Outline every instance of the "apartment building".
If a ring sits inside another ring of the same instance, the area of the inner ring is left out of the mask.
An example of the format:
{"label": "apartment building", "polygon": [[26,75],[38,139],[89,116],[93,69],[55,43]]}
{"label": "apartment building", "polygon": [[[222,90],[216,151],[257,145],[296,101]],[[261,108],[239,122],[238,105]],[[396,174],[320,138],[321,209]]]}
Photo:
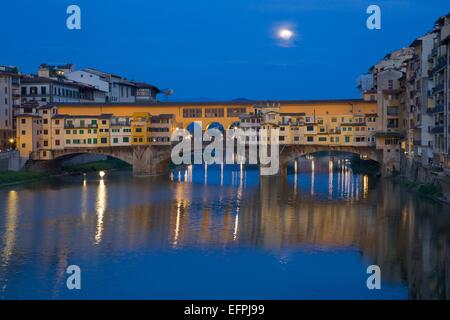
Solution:
{"label": "apartment building", "polygon": [[54,151],[66,149],[89,148],[98,148],[115,146],[146,145],[171,145],[171,133],[176,129],[175,115],[165,114],[151,116],[149,113],[133,113],[130,117],[122,116],[115,117],[111,114],[89,115],[74,115],[58,114],[58,108],[52,105],[38,107],[37,113],[31,114],[17,114],[18,127],[17,134],[17,147],[22,157],[31,157],[41,160],[49,160],[54,158]]}
{"label": "apartment building", "polygon": [[151,117],[150,121],[151,123],[147,130],[148,130],[149,134],[149,138],[148,142],[149,142],[153,145],[166,145],[171,143],[171,137],[172,133],[176,130],[177,126],[175,119],[175,115],[171,114],[162,114],[156,115]]}
{"label": "apartment building", "polygon": [[132,139],[131,130],[131,117],[112,117],[110,123],[110,142],[111,146],[125,146],[130,145]]}
{"label": "apartment building", "polygon": [[412,58],[408,60],[405,85],[406,95],[406,110],[404,119],[406,139],[405,140],[405,146],[406,156],[411,160],[413,159],[425,166],[432,164],[433,160],[433,152],[434,138],[431,130],[434,125],[433,108],[432,99],[430,99],[429,93],[432,86],[432,82],[429,77],[429,57],[433,48],[436,36],[436,32],[431,32],[416,39],[411,43],[410,47],[414,49],[414,54]]}
{"label": "apartment building", "polygon": [[406,99],[405,84],[408,61],[414,57],[414,49],[408,47],[393,52],[387,55],[380,61],[369,69],[373,79],[373,88],[370,95],[376,94],[377,110],[376,114],[375,139],[377,149],[382,151],[384,160],[389,171],[400,170],[401,153],[406,152],[405,136]]}
{"label": "apartment building", "polygon": [[32,152],[39,150],[41,147],[40,143],[42,131],[42,119],[39,115],[33,114],[23,114],[17,115],[16,122],[17,120],[16,137],[16,146],[20,153],[20,156],[28,159],[31,156]]}
{"label": "apartment building", "polygon": [[103,102],[105,101],[105,93],[104,93],[92,86],[79,83],[60,78],[59,79],[55,79],[30,75],[26,75],[21,77],[21,97],[22,103],[33,101],[37,101],[40,106],[48,104],[57,103]]}
{"label": "apartment building", "polygon": [[279,129],[279,144],[301,144],[345,146],[375,146],[375,140],[377,113],[360,113],[348,115],[322,114],[299,112],[294,113],[290,112],[286,113],[277,111],[273,106],[269,108],[256,108],[254,113],[240,116],[240,128],[244,130],[253,129],[258,132],[261,129]]}
{"label": "apartment building", "polygon": [[74,71],[75,69],[75,65],[70,63],[57,65],[49,64],[44,63],[39,66],[38,72],[38,76],[41,77],[47,78],[58,79],[65,77],[65,75],[70,73]]}
{"label": "apartment building", "polygon": [[106,97],[106,102],[119,103],[132,103],[136,102],[136,86],[134,83],[119,75],[101,71],[93,68],[86,68],[66,74],[65,77],[70,80],[92,86],[105,93]]}
{"label": "apartment building", "polygon": [[430,66],[429,70],[429,74],[431,81],[431,90],[429,91],[430,105],[430,111],[432,114],[434,122],[430,129],[431,133],[434,137],[433,152],[433,163],[445,169],[450,169],[450,120],[449,116],[450,102],[450,22],[450,13],[437,20],[433,31],[436,35],[433,40],[433,48],[429,57]]}
{"label": "apartment building", "polygon": [[154,86],[146,83],[140,82],[134,82],[135,87],[136,91],[136,96],[135,98],[136,102],[156,102],[156,100],[157,94],[161,93],[161,90]]}
{"label": "apartment building", "polygon": [[20,105],[20,76],[17,68],[15,67],[0,66],[0,150],[7,149],[13,147],[15,143],[14,138],[14,132],[15,128],[14,119],[14,109]]}

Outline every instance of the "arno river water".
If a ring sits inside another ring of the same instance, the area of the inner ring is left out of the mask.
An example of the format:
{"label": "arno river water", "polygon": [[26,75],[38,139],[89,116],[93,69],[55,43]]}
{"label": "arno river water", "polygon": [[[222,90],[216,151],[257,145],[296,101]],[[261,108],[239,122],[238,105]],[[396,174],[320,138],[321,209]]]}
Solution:
{"label": "arno river water", "polygon": [[[0,189],[0,295],[2,299],[23,298],[54,299],[115,298],[214,299],[218,298],[295,299],[299,298],[388,299],[450,298],[450,211],[448,207],[409,192],[399,185],[378,178],[354,174],[342,159],[300,159],[287,177],[260,177],[258,170],[236,166],[195,166],[173,170],[169,176],[154,178],[133,178],[131,172],[108,173],[103,180],[96,174],[55,178],[42,182]],[[66,269],[69,264],[81,267],[81,290],[69,291],[66,286]],[[382,290],[368,290],[366,268],[373,263],[381,267]]]}

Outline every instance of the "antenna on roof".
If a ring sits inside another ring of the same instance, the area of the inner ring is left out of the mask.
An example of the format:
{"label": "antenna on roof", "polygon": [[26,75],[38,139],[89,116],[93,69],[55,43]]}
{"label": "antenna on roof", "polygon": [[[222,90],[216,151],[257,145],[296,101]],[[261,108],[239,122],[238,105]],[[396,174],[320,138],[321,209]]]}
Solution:
{"label": "antenna on roof", "polygon": [[169,97],[173,95],[174,91],[173,89],[163,89],[161,90],[164,95],[165,95],[166,99],[166,101],[167,101]]}

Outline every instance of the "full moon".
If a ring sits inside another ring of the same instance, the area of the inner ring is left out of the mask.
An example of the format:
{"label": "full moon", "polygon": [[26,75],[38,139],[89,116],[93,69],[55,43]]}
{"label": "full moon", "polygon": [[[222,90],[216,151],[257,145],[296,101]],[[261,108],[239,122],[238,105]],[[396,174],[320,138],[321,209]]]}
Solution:
{"label": "full moon", "polygon": [[285,28],[281,29],[280,29],[278,33],[279,38],[280,38],[287,41],[288,40],[289,40],[294,36],[294,32],[292,30]]}

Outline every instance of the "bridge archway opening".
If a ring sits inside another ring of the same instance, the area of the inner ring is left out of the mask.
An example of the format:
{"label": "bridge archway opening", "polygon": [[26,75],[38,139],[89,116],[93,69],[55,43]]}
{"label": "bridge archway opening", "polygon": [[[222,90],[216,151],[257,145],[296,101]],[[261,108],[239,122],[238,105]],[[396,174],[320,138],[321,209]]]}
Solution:
{"label": "bridge archway opening", "polygon": [[195,122],[190,123],[186,128],[191,135],[194,135],[194,133],[196,129],[200,131],[198,132],[202,132],[202,127],[201,122],[199,122],[195,121]]}
{"label": "bridge archway opening", "polygon": [[132,160],[119,157],[112,155],[99,153],[79,152],[73,152],[54,158],[52,161],[55,167],[64,168],[70,169],[70,168],[74,169],[78,167],[83,170],[83,166],[94,171],[96,167],[101,168],[107,169],[111,168],[111,169],[132,167],[133,165]]}
{"label": "bridge archway opening", "polygon": [[364,171],[366,170],[376,172],[380,170],[382,165],[379,161],[372,158],[367,154],[363,152],[348,151],[324,150],[317,150],[310,152],[303,152],[295,153],[290,157],[284,161],[284,167],[290,167],[294,166],[295,161],[301,158],[305,158],[309,160],[317,159],[322,158],[333,158],[336,160],[340,160],[352,165],[353,169],[357,171]]}
{"label": "bridge archway opening", "polygon": [[235,122],[234,122],[231,124],[230,125],[228,128],[228,129],[232,129],[239,128],[240,124],[240,123],[241,122],[237,121]]}
{"label": "bridge archway opening", "polygon": [[224,126],[221,123],[217,122],[213,122],[209,124],[206,128],[206,130],[211,129],[218,129],[223,135],[225,128],[224,130]]}

